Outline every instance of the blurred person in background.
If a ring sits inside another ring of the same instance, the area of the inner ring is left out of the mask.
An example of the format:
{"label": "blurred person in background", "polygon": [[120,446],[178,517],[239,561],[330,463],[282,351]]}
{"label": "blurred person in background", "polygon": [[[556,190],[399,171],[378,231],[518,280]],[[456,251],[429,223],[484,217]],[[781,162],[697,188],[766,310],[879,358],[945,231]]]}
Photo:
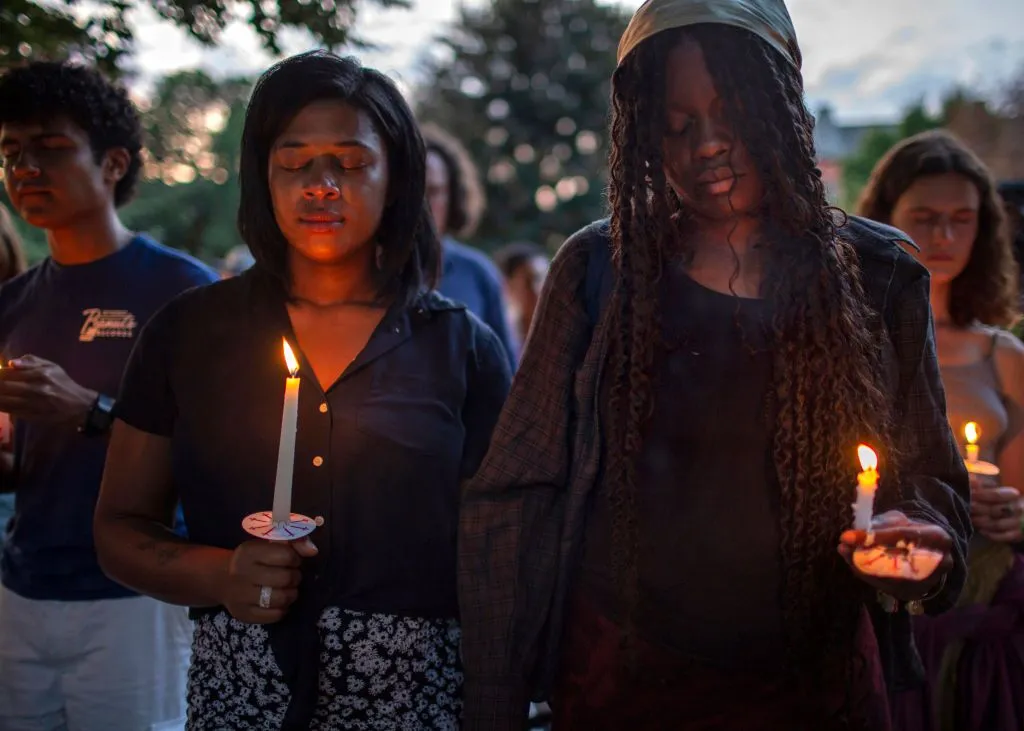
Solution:
{"label": "blurred person in background", "polygon": [[26,222],[46,232],[50,256],[0,287],[0,409],[13,415],[13,461],[3,483],[14,492],[15,506],[0,562],[0,727],[6,731],[37,731],[55,729],[146,729],[157,723],[182,721],[192,625],[185,610],[141,596],[105,576],[97,561],[91,519],[98,496],[114,402],[126,361],[142,326],[168,301],[186,289],[216,280],[215,272],[191,258],[125,228],[116,210],[133,196],[141,164],[141,128],[136,109],[126,92],[92,69],[64,62],[36,62],[6,70],[0,77],[0,145],[6,190],[15,210]]}
{"label": "blurred person in background", "polygon": [[975,154],[948,131],[925,132],[899,142],[878,162],[858,205],[858,213],[905,230],[921,250],[908,249],[930,270],[930,298],[935,320],[939,365],[947,396],[947,415],[954,433],[965,444],[965,424],[976,421],[981,427],[980,458],[1001,468],[999,479],[972,476],[972,518],[976,532],[970,544],[968,581],[955,608],[939,616],[915,618],[915,637],[925,665],[925,689],[898,693],[894,700],[894,718],[900,731],[1017,731],[1024,729],[1024,498],[1024,345],[1006,329],[1019,318],[1018,270],[1014,260],[1003,205],[989,171]]}
{"label": "blurred person in background", "polygon": [[239,275],[253,266],[255,262],[254,258],[246,245],[242,244],[231,248],[225,256],[220,265],[220,273],[222,279],[234,277]]}
{"label": "blurred person in background", "polygon": [[[24,271],[26,264],[21,242],[9,213],[5,207],[0,204],[0,285]],[[0,481],[11,472],[13,464],[13,455],[11,451],[12,423],[8,414],[0,411]],[[14,497],[12,493],[5,491],[0,483],[0,546],[2,546],[7,523],[13,513]]]}
{"label": "blurred person in background", "polygon": [[430,123],[421,125],[427,152],[426,196],[442,245],[441,277],[437,288],[443,295],[462,303],[494,331],[507,351],[510,366],[515,367],[517,353],[507,319],[500,274],[492,261],[482,252],[457,241],[455,237],[468,237],[474,233],[486,206],[485,195],[478,170],[463,145],[451,135]]}
{"label": "blurred person in background", "polygon": [[517,242],[506,245],[494,253],[494,259],[503,277],[504,295],[510,324],[512,328],[517,348],[520,353],[526,341],[549,265],[549,260],[544,250],[535,244],[528,242]]}

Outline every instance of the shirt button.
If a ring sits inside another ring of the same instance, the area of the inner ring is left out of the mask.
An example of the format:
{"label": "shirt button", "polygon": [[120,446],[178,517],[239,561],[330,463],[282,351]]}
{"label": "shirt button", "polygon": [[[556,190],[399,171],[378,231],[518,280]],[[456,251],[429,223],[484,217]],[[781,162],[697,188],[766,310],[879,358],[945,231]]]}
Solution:
{"label": "shirt button", "polygon": [[315,467],[319,467],[323,464],[324,460],[321,456],[316,456],[313,460],[313,464]]}
{"label": "shirt button", "polygon": [[320,404],[319,409],[320,413],[327,413],[328,411],[328,406],[326,402]]}

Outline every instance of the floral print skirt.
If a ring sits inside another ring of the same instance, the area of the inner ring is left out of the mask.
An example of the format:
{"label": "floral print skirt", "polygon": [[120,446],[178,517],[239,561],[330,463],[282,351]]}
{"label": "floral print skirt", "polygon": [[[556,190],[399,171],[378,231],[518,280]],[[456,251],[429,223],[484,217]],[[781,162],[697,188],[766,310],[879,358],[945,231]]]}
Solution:
{"label": "floral print skirt", "polygon": [[[318,623],[321,652],[319,695],[310,731],[385,731],[458,730],[461,713],[462,674],[459,659],[460,630],[457,621],[413,618],[359,612],[330,607],[323,612]],[[188,685],[188,731],[277,731],[281,725],[291,696],[272,653],[267,629],[260,625],[243,624],[223,611],[197,619]]]}

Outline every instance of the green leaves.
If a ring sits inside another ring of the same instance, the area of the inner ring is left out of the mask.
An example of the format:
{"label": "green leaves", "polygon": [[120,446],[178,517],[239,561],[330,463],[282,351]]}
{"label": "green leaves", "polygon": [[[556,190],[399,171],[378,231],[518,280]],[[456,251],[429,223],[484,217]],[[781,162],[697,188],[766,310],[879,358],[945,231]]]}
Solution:
{"label": "green leaves", "polygon": [[945,121],[944,114],[937,116],[931,115],[925,108],[923,102],[919,102],[907,109],[896,130],[892,131],[881,129],[873,130],[864,137],[857,152],[843,162],[843,171],[844,207],[853,208],[869,178],[874,167],[890,148],[901,140],[927,130],[942,127]]}
{"label": "green leaves", "polygon": [[216,81],[201,71],[184,71],[162,78],[142,119],[146,134],[147,158],[136,199],[122,211],[122,218],[129,227],[147,232],[165,244],[186,250],[209,261],[219,258],[241,241],[234,226],[238,203],[238,160],[246,105],[252,84],[249,79],[239,78]]}
{"label": "green leaves", "polygon": [[[226,25],[236,19],[248,22],[259,36],[264,47],[275,56],[281,53],[279,41],[282,31],[299,29],[308,31],[317,45],[333,49],[346,44],[360,44],[351,32],[360,0],[105,0],[101,8],[86,7],[75,0],[49,0],[42,2],[27,0],[4,0],[0,5],[0,66],[14,65],[28,59],[56,59],[74,56],[95,64],[112,76],[121,72],[120,62],[134,50],[134,30],[130,23],[133,9],[147,4],[163,18],[187,30],[192,37],[206,45],[216,45]],[[409,0],[367,0],[383,8],[404,8],[409,6]]]}
{"label": "green leaves", "polygon": [[95,64],[108,73],[115,72],[122,57],[132,51],[133,38],[124,16],[131,5],[131,0],[108,0],[101,11],[90,13],[73,11],[80,9],[75,1],[69,0],[41,5],[29,0],[4,0],[0,8],[0,66],[14,65],[28,59],[55,59],[76,56]]}
{"label": "green leaves", "polygon": [[603,215],[606,172],[610,80],[615,66],[615,46],[629,18],[620,6],[588,0],[494,0],[488,7],[463,6],[456,22],[437,42],[436,54],[426,63],[427,81],[416,102],[419,117],[443,127],[461,140],[481,169],[488,195],[488,209],[473,243],[488,249],[513,240],[529,240],[553,249],[578,228]]}

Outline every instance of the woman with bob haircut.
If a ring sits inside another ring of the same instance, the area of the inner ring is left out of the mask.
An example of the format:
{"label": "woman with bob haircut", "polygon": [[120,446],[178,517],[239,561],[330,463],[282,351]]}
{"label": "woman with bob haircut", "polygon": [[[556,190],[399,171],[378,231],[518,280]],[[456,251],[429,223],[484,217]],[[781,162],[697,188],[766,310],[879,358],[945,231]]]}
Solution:
{"label": "woman with bob haircut", "polygon": [[1003,204],[989,169],[963,142],[946,130],[935,130],[915,135],[895,145],[877,164],[860,200],[859,213],[904,229],[921,249],[911,251],[930,272],[930,299],[935,318],[939,365],[947,395],[947,414],[951,427],[966,445],[965,426],[972,421],[980,426],[979,457],[1001,469],[998,477],[971,476],[971,512],[975,532],[968,553],[968,581],[956,607],[938,617],[915,617],[914,630],[926,673],[925,687],[898,695],[893,707],[896,724],[901,731],[1017,731],[1024,727],[1024,429],[1024,344],[1006,329],[1019,319],[1018,272]]}
{"label": "woman with bob haircut", "polygon": [[[440,248],[424,200],[426,153],[414,117],[396,88],[385,76],[350,59],[315,50],[277,63],[259,79],[248,106],[242,142],[239,228],[257,263],[238,277],[184,294],[155,316],[142,335],[126,371],[95,523],[99,558],[109,575],[142,593],[192,608],[196,624],[189,688],[188,729],[457,729],[461,710],[460,634],[455,585],[455,538],[461,483],[475,472],[510,383],[508,360],[494,335],[462,307],[432,292]],[[242,529],[242,519],[272,506],[286,367],[282,339],[295,351],[300,382],[291,510],[317,519],[313,536],[292,542],[255,541]],[[187,540],[168,530],[171,511],[180,498],[189,532]]]}

